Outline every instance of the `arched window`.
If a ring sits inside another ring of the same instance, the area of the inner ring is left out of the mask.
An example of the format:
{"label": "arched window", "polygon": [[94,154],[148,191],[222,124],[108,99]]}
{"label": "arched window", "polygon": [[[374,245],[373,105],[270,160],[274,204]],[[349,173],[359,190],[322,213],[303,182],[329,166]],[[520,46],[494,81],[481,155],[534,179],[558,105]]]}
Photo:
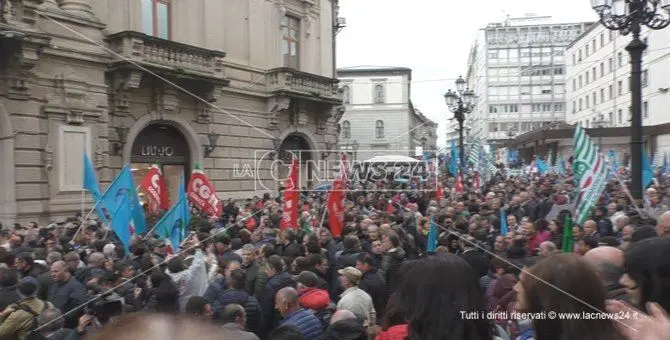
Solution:
{"label": "arched window", "polygon": [[383,139],[384,137],[384,122],[381,120],[377,120],[375,126],[375,138],[379,139]]}
{"label": "arched window", "polygon": [[343,138],[351,138],[351,129],[350,122],[348,121],[343,121],[342,124],[342,132]]}
{"label": "arched window", "polygon": [[374,90],[374,103],[376,104],[380,104],[385,102],[385,98],[384,87],[382,84],[376,84]]}
{"label": "arched window", "polygon": [[350,104],[351,103],[351,99],[350,90],[349,86],[343,86],[342,89],[343,98],[343,102],[346,104]]}

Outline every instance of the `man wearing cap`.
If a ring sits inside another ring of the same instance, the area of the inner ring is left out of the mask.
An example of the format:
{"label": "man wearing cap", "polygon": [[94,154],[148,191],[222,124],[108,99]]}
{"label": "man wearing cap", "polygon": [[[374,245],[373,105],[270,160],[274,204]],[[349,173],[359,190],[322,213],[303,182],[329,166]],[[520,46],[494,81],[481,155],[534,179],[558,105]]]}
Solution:
{"label": "man wearing cap", "polygon": [[49,302],[41,300],[36,297],[37,287],[37,280],[32,277],[26,277],[21,280],[17,286],[17,291],[21,299],[15,304],[8,306],[0,315],[0,339],[8,339],[17,338],[22,340],[32,330],[33,322],[33,318],[41,314],[44,310],[55,307]]}
{"label": "man wearing cap", "polygon": [[371,297],[364,291],[358,287],[362,277],[362,273],[357,269],[353,267],[346,267],[346,268],[339,270],[340,280],[342,286],[345,290],[342,294],[337,306],[338,311],[344,309],[352,312],[358,316],[363,322],[365,326],[373,326],[376,322],[376,312]]}
{"label": "man wearing cap", "polygon": [[304,271],[297,275],[292,276],[293,281],[297,283],[296,289],[299,295],[299,305],[304,308],[310,309],[321,322],[325,331],[335,310],[335,306],[331,302],[328,291],[318,288],[319,279],[315,273],[308,271]]}

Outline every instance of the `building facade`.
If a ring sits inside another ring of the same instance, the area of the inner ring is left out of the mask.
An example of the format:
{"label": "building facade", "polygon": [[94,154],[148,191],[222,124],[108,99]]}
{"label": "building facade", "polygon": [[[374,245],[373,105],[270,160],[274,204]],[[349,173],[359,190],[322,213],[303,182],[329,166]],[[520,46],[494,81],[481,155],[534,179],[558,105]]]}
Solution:
{"label": "building facade", "polygon": [[556,121],[565,121],[565,47],[589,27],[591,23],[552,23],[551,17],[528,16],[521,18],[510,18],[502,23],[492,23],[478,32],[478,38],[472,46],[467,67],[466,81],[477,97],[477,105],[468,118],[472,123],[470,134],[490,142],[503,142],[519,134],[537,129]]}
{"label": "building facade", "polygon": [[[5,0],[0,27],[0,158],[0,221],[7,223],[32,220],[44,222],[63,218],[81,210],[86,214],[93,205],[90,196],[82,194],[83,156],[86,152],[92,160],[103,191],[125,163],[131,165],[137,183],[150,164],[159,163],[163,170],[171,197],[176,197],[182,176],[188,177],[196,164],[202,167],[216,188],[218,197],[239,199],[277,191],[286,168],[274,159],[290,160],[292,150],[326,150],[338,141],[337,124],[343,112],[334,61],[337,0],[206,0],[190,2],[163,0]],[[328,157],[328,153],[300,152],[301,162]],[[302,186],[310,185],[307,176],[301,176]],[[300,173],[310,170],[303,166]]]}
{"label": "building facade", "polygon": [[437,134],[437,124],[429,120],[414,107],[411,101],[411,69],[398,67],[353,67],[337,69],[341,87],[345,110],[340,122],[340,147],[350,153],[352,145],[356,145],[357,149],[354,155],[357,160],[364,160],[381,155],[396,155],[413,156],[424,146],[428,149],[435,150]]}
{"label": "building facade", "polygon": [[[586,128],[613,127],[621,127],[630,126],[631,113],[630,72],[629,55],[625,48],[632,38],[607,29],[597,22],[590,27],[566,48],[566,56],[568,60],[566,69],[567,85],[566,93],[568,109],[565,120],[570,124],[576,124]],[[641,38],[648,46],[643,55],[642,92],[642,117],[644,126],[656,126],[670,122],[670,116],[666,111],[670,104],[670,80],[670,37],[667,32],[645,29],[641,33]],[[659,134],[654,143],[661,152],[670,152],[670,134]]]}

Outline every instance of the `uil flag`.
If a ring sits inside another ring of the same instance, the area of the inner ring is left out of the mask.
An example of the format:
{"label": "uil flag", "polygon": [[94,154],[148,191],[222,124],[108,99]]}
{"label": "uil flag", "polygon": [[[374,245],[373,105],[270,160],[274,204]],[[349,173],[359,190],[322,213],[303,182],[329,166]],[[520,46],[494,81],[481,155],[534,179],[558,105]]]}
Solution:
{"label": "uil flag", "polygon": [[327,204],[329,220],[329,225],[332,236],[336,237],[340,237],[344,226],[344,207],[343,203],[344,197],[344,192],[346,184],[346,167],[345,165],[347,161],[346,155],[342,155],[340,166],[340,173],[336,179],[333,182],[332,189],[329,191]]}
{"label": "uil flag", "polygon": [[220,216],[222,212],[222,204],[216,195],[216,190],[200,167],[197,162],[194,169],[192,172],[187,191],[188,200],[201,210],[210,216]]}
{"label": "uil flag", "polygon": [[100,201],[102,195],[99,189],[98,183],[95,174],[95,172],[90,159],[87,153],[84,153],[84,171],[83,188],[89,191],[96,202],[95,209],[99,219],[104,222],[109,222],[106,217],[103,211],[103,207]]}
{"label": "uil flag", "polygon": [[164,179],[160,167],[154,163],[140,184],[140,188],[146,195],[148,199],[149,212],[156,214],[162,211],[169,209],[169,197]]}
{"label": "uil flag", "polygon": [[172,251],[178,250],[180,245],[186,237],[186,233],[190,222],[190,211],[187,197],[184,191],[184,181],[182,177],[179,194],[179,198],[177,202],[156,224],[155,231],[159,238],[165,240],[169,245]]}
{"label": "uil flag", "polygon": [[462,181],[462,175],[459,173],[456,178],[456,180],[454,189],[456,193],[463,193],[464,189]]}
{"label": "uil flag", "polygon": [[299,167],[298,158],[293,154],[292,163],[289,172],[289,178],[285,181],[284,199],[282,213],[282,217],[280,225],[281,230],[283,231],[288,228],[296,229],[298,222],[298,204],[300,192],[300,186],[298,182],[298,175]]}
{"label": "uil flag", "polygon": [[[100,200],[102,205],[102,209],[106,215],[106,219],[111,221],[111,225],[113,230],[128,249],[131,237],[135,232],[140,233],[144,232],[146,228],[146,221],[144,217],[142,207],[140,206],[131,172],[129,165],[126,165],[117,176],[102,196]],[[134,228],[129,225],[132,219]]]}

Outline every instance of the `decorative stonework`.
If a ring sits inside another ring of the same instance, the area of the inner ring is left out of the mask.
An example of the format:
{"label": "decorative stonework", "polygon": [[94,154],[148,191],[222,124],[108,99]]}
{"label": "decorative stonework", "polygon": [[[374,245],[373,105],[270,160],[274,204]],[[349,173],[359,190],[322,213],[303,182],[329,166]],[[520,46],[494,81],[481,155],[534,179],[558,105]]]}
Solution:
{"label": "decorative stonework", "polygon": [[44,163],[44,167],[49,173],[53,168],[53,151],[51,146],[48,142],[44,149],[43,161]]}
{"label": "decorative stonework", "polygon": [[269,129],[277,129],[279,124],[279,116],[288,114],[291,106],[291,99],[287,97],[275,97],[270,100],[270,117],[269,122],[270,124]]}
{"label": "decorative stonework", "polygon": [[195,99],[198,109],[198,115],[196,119],[197,123],[206,124],[211,123],[212,119],[211,113],[213,108],[213,104],[218,101],[221,96],[222,92],[222,86],[214,84],[210,84],[202,90],[198,91],[199,96],[202,100]]}
{"label": "decorative stonework", "polygon": [[158,90],[154,97],[154,103],[156,110],[160,113],[174,114],[178,113],[179,106],[180,102],[177,91],[169,84],[165,84],[163,88]]}
{"label": "decorative stonework", "polygon": [[53,94],[47,97],[47,104],[44,105],[44,113],[48,116],[63,116],[66,123],[70,125],[82,125],[85,121],[86,117],[97,119],[101,117],[103,112],[91,98],[91,95],[88,90],[89,84],[72,73],[71,75],[62,75],[54,79],[56,89]]}
{"label": "decorative stonework", "polygon": [[112,114],[118,116],[128,116],[129,113],[132,90],[139,88],[142,78],[143,73],[139,71],[125,70],[127,71],[120,71],[112,72],[111,77],[111,86],[112,92],[110,96],[112,103]]}
{"label": "decorative stonework", "polygon": [[91,5],[89,0],[60,0],[60,8],[65,11],[75,14],[90,17],[94,16]]}
{"label": "decorative stonework", "polygon": [[104,154],[99,142],[96,142],[95,157],[95,168],[99,170],[103,168],[104,162]]}

